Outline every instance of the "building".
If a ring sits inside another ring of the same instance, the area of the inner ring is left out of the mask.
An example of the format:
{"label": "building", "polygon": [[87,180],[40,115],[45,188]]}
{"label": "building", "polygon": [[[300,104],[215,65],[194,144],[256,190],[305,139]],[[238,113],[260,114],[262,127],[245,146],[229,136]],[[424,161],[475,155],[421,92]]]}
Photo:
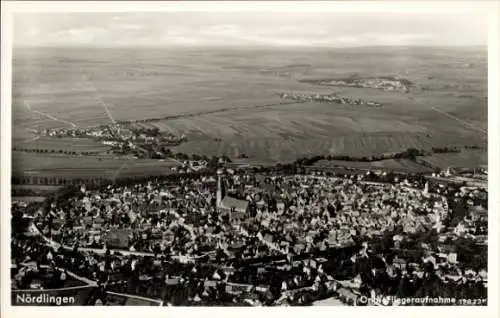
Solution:
{"label": "building", "polygon": [[216,208],[219,209],[221,204],[222,198],[222,194],[221,177],[223,173],[224,172],[220,169],[218,170],[217,171],[217,181],[216,200]]}
{"label": "building", "polygon": [[469,209],[469,216],[475,221],[480,220],[484,220],[485,222],[488,218],[488,213],[487,209],[486,209],[480,205],[476,206],[474,206]]}
{"label": "building", "polygon": [[223,174],[222,168],[217,171],[217,184],[216,201],[216,205],[217,209],[221,215],[229,215],[231,219],[241,219],[247,216],[249,211],[249,202],[245,200],[239,200],[232,197],[226,195],[227,191],[226,186],[222,182],[221,178]]}
{"label": "building", "polygon": [[245,200],[240,200],[227,196],[225,196],[221,201],[218,207],[219,211],[220,211],[221,215],[229,215],[231,219],[239,219],[243,218],[247,216],[249,211],[249,202]]}

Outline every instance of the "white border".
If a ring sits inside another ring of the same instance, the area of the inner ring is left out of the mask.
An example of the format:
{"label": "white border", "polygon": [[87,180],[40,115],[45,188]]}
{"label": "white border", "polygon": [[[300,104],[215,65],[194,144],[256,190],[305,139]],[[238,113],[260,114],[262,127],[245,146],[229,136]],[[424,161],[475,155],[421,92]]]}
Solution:
{"label": "white border", "polygon": [[[499,222],[499,167],[498,130],[500,125],[498,107],[499,103],[498,94],[498,46],[499,30],[498,17],[500,6],[498,1],[443,1],[433,2],[426,1],[316,2],[307,1],[295,2],[138,2],[119,1],[113,2],[63,2],[47,1],[25,2],[2,2],[1,59],[2,66],[1,123],[1,223],[1,295],[2,317],[28,317],[47,316],[51,317],[106,316],[136,317],[140,316],[169,317],[181,316],[185,318],[205,316],[230,317],[255,317],[266,316],[281,317],[302,316],[332,316],[405,317],[439,316],[444,317],[500,317],[497,303],[493,299],[499,299],[498,286],[499,278],[498,274],[499,248],[498,244]],[[488,115],[489,135],[489,264],[488,270],[489,280],[488,290],[489,302],[488,307],[378,307],[374,308],[360,307],[321,307],[255,308],[171,307],[165,308],[147,307],[89,307],[33,308],[11,307],[9,287],[10,221],[11,115],[11,42],[12,12],[139,12],[141,11],[211,11],[215,12],[232,11],[276,12],[280,11],[295,12],[422,12],[451,13],[489,12],[489,97],[489,111]]]}
{"label": "white border", "polygon": [[8,1],[2,5],[16,12],[153,12],[158,11],[181,12],[193,12],[197,11],[212,12],[236,12],[240,11],[261,12],[365,12],[373,13],[380,12],[437,12],[447,13],[460,12],[464,13],[477,12],[485,12],[492,8],[490,1],[455,1],[452,5],[445,1],[416,1],[382,1],[375,3],[371,1],[338,1],[334,3],[326,1],[208,1],[103,1],[96,2],[92,1]]}

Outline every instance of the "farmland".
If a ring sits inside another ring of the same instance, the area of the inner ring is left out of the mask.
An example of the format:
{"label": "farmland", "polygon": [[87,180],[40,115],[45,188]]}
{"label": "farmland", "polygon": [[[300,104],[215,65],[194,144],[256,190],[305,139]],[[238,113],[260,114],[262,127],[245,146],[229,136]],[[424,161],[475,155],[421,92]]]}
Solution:
{"label": "farmland", "polygon": [[432,172],[432,169],[427,168],[419,165],[412,161],[407,159],[386,159],[388,160],[383,160],[371,162],[354,162],[350,161],[330,160],[322,160],[316,163],[315,166],[320,167],[324,167],[331,168],[335,167],[346,168],[350,168],[362,170],[379,169],[397,172],[401,172],[424,173]]}
{"label": "farmland", "polygon": [[11,190],[13,194],[17,193],[28,192],[35,194],[39,196],[44,196],[51,193],[55,192],[60,189],[60,186],[48,185],[22,185],[18,184],[16,185],[12,185]]}
{"label": "farmland", "polygon": [[113,179],[122,177],[141,176],[152,174],[170,174],[172,167],[180,165],[178,163],[170,160],[161,161],[157,160],[153,160],[102,158],[78,156],[64,156],[41,154],[37,154],[18,152],[13,152],[13,161],[12,172],[13,176],[63,177],[70,179],[73,178],[96,178]]}
{"label": "farmland", "polygon": [[17,149],[46,149],[50,152],[68,151],[77,153],[88,152],[104,153],[111,148],[97,141],[81,138],[62,138],[46,137],[42,136],[26,140],[15,139],[13,142],[13,146]]}
{"label": "farmland", "polygon": [[[30,129],[62,127],[89,127],[112,122],[106,107],[116,121],[158,119],[137,124],[187,136],[189,141],[171,150],[189,154],[224,155],[234,158],[244,153],[251,160],[283,162],[310,155],[338,155],[365,156],[403,150],[410,147],[422,149],[449,146],[485,145],[487,140],[486,49],[462,49],[402,48],[300,49],[292,51],[277,49],[256,49],[248,50],[209,48],[202,52],[186,49],[53,49],[19,50],[14,53],[13,132],[15,143],[45,143],[56,149],[67,147],[66,141],[59,141],[61,145],[50,145],[52,141],[34,140]],[[410,94],[354,87],[328,87],[300,82],[320,78],[348,78],[352,76],[367,77],[391,76],[404,78],[414,83]],[[279,95],[284,92],[299,94],[337,94],[348,97],[380,101],[383,107],[370,108],[312,102],[282,105]],[[56,161],[62,165],[59,173],[70,172],[82,166],[91,174],[103,173],[114,174],[120,167],[128,173],[134,174],[136,164],[125,165],[122,161],[111,160],[102,162],[93,157],[90,164],[80,164],[79,159]],[[17,171],[31,171],[33,165],[41,169],[40,165],[26,160],[19,162]],[[161,170],[161,165],[153,161],[147,171]],[[101,147],[97,145],[75,143],[74,147]]]}
{"label": "farmland", "polygon": [[481,166],[486,166],[488,162],[487,158],[482,151],[463,151],[459,153],[434,154],[430,156],[420,157],[419,156],[418,160],[423,162],[430,166],[442,169],[445,169],[449,167],[468,168],[475,168]]}
{"label": "farmland", "polygon": [[15,201],[19,202],[32,203],[38,202],[37,203],[43,202],[45,199],[46,198],[41,196],[39,197],[29,196],[31,197],[12,197],[12,201],[15,202]]}

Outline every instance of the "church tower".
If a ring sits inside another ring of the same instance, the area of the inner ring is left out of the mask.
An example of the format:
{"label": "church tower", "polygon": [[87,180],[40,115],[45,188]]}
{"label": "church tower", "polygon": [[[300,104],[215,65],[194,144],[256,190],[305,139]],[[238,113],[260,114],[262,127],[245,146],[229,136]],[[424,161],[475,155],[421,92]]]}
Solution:
{"label": "church tower", "polygon": [[220,168],[218,171],[217,169],[217,183],[216,202],[216,209],[219,209],[221,205],[222,197],[221,179],[222,171]]}
{"label": "church tower", "polygon": [[426,182],[424,188],[423,192],[426,196],[429,192],[429,184],[430,183]]}

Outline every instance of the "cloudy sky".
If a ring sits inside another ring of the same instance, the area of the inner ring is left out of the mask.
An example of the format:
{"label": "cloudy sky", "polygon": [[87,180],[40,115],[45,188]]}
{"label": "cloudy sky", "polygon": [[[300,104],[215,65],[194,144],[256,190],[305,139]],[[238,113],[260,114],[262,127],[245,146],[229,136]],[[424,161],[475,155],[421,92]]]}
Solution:
{"label": "cloudy sky", "polygon": [[338,47],[384,45],[431,45],[446,46],[483,45],[487,44],[487,17],[478,13],[448,13],[444,14],[430,13],[344,13],[310,12],[305,13],[289,12],[165,12],[161,13],[15,13],[13,23],[14,46],[96,46],[100,47],[125,46],[199,46],[250,45],[263,46],[327,46]]}

